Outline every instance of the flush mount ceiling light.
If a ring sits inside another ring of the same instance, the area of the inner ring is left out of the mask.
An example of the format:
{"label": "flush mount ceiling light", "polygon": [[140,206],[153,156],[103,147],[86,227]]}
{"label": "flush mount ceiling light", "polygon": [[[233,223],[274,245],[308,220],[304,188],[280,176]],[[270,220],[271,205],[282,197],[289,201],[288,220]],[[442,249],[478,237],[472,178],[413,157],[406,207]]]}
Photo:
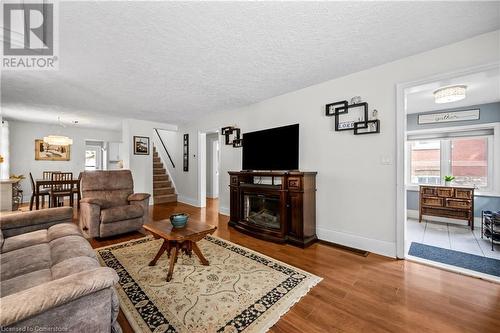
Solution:
{"label": "flush mount ceiling light", "polygon": [[458,101],[466,98],[466,91],[467,85],[455,85],[453,86],[443,87],[436,90],[434,92],[435,103],[440,104],[444,103],[448,103]]}
{"label": "flush mount ceiling light", "polygon": [[[73,140],[70,138],[66,136],[58,135],[48,135],[43,138],[44,142],[50,145],[58,145],[62,146],[71,145],[73,144]],[[61,127],[64,127],[60,120],[60,117],[58,117],[58,122]]]}

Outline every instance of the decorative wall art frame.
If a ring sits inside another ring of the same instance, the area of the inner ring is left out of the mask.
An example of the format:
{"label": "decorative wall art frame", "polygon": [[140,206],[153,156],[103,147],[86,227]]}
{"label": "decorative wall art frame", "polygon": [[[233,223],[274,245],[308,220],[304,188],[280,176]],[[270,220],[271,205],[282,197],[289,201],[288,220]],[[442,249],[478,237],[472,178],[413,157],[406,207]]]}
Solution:
{"label": "decorative wall art frame", "polygon": [[134,136],[133,139],[133,143],[134,155],[149,155],[150,149],[149,141],[149,137],[138,136]]}
{"label": "decorative wall art frame", "polygon": [[418,115],[418,125],[437,123],[450,122],[464,121],[479,120],[480,118],[480,109],[470,109],[472,110],[453,111]]}
{"label": "decorative wall art frame", "polygon": [[370,119],[368,110],[369,108],[368,103],[361,101],[361,97],[357,96],[351,100],[355,103],[348,104],[347,100],[327,104],[325,108],[325,115],[328,117],[335,117],[334,126],[335,131],[348,131],[352,130],[354,135],[371,134],[380,133],[380,122],[377,118],[378,110],[373,110],[372,115],[372,119]]}
{"label": "decorative wall art frame", "polygon": [[225,144],[227,145],[231,145],[235,148],[237,148],[242,147],[242,143],[241,132],[240,128],[238,128],[231,126],[227,126],[229,127],[223,127],[221,130],[221,134],[226,137],[225,138]]}
{"label": "decorative wall art frame", "polygon": [[189,134],[184,134],[183,137],[183,171],[188,172],[189,170]]}
{"label": "decorative wall art frame", "polygon": [[35,160],[54,161],[70,161],[70,145],[50,145],[41,139],[35,139]]}

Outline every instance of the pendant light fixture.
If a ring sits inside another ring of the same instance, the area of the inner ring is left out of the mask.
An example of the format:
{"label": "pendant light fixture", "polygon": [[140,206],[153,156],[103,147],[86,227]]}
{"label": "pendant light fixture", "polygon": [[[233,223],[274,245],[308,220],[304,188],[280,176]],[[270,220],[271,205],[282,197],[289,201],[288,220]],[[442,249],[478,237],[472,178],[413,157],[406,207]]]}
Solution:
{"label": "pendant light fixture", "polygon": [[440,104],[454,102],[461,100],[466,98],[466,91],[467,85],[455,85],[453,86],[443,87],[438,89],[434,91],[434,95],[435,103]]}
{"label": "pendant light fixture", "polygon": [[[73,140],[70,138],[66,136],[60,135],[48,135],[43,138],[44,142],[50,145],[59,145],[64,146],[73,144]],[[60,117],[58,117],[58,122],[59,126],[64,127],[60,120]]]}

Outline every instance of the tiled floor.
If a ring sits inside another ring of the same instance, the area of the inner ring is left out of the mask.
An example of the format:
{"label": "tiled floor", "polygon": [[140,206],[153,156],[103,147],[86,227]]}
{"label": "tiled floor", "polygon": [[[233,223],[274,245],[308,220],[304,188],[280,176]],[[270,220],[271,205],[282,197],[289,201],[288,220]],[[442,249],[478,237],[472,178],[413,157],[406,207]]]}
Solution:
{"label": "tiled floor", "polygon": [[495,245],[495,251],[491,251],[491,243],[486,239],[481,239],[480,230],[480,226],[477,226],[473,232],[469,227],[452,223],[430,222],[423,221],[420,223],[416,220],[408,219],[407,224],[407,252],[412,242],[417,242],[429,245],[468,253],[498,259],[500,259],[500,245]]}

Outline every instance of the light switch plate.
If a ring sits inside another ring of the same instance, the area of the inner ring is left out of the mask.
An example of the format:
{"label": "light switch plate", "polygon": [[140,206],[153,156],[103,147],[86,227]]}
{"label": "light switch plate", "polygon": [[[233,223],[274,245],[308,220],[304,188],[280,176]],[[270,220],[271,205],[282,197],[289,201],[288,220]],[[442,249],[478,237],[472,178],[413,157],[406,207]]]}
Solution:
{"label": "light switch plate", "polygon": [[392,157],[390,156],[381,156],[380,159],[380,163],[383,165],[391,165],[393,164]]}

